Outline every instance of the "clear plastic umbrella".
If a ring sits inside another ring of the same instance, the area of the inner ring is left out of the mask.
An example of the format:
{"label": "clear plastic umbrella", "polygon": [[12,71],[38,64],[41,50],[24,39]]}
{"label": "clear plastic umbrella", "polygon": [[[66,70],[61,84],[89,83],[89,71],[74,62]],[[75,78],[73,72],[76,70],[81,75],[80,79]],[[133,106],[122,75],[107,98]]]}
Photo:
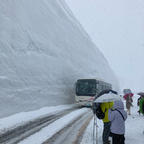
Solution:
{"label": "clear plastic umbrella", "polygon": [[109,102],[121,100],[121,99],[120,95],[114,94],[110,92],[109,94],[105,94],[101,96],[94,100],[96,101],[93,102],[98,103]]}
{"label": "clear plastic umbrella", "polygon": [[139,95],[144,97],[144,92],[138,92],[140,93],[136,93]]}

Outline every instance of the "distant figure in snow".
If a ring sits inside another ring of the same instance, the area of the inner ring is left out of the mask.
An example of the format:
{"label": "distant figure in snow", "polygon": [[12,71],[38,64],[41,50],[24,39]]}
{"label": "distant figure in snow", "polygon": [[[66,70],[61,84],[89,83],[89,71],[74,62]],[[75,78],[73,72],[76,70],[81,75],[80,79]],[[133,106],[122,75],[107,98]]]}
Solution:
{"label": "distant figure in snow", "polygon": [[127,93],[129,94],[125,94],[123,98],[126,100],[126,106],[128,115],[131,115],[131,108],[133,105],[132,106],[133,98],[132,100],[133,94],[134,93]]}
{"label": "distant figure in snow", "polygon": [[139,106],[139,108],[138,112],[140,115],[140,103],[141,95],[137,100],[137,106]]}
{"label": "distant figure in snow", "polygon": [[112,144],[125,144],[125,121],[127,118],[127,114],[125,110],[124,112],[124,105],[122,101],[120,100],[121,101],[116,101],[115,100],[114,105],[112,109],[109,109],[108,114],[108,118],[111,122],[111,130],[112,140]]}
{"label": "distant figure in snow", "polygon": [[137,94],[141,96],[138,98],[138,102],[137,103],[139,107],[139,112],[138,110],[139,114],[140,114],[140,113],[144,115],[144,93],[142,92],[141,92]]}

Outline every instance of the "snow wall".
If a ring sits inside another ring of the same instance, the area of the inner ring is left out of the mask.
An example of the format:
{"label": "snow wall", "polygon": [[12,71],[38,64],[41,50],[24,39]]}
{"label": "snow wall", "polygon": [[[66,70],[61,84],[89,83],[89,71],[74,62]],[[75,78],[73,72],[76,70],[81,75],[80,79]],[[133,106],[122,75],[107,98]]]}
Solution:
{"label": "snow wall", "polygon": [[101,78],[113,84],[114,89],[118,88],[117,80],[103,55],[93,43],[88,35],[75,18],[63,0],[0,0],[0,111],[0,117],[4,117],[19,112],[32,110],[47,106],[52,106],[64,104],[74,103],[74,84],[78,78]]}

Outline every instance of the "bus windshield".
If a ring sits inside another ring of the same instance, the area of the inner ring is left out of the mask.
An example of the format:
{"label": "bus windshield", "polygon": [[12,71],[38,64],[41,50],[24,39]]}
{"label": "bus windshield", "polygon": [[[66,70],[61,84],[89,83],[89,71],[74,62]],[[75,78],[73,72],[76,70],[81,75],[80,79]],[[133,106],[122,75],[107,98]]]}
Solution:
{"label": "bus windshield", "polygon": [[94,79],[81,79],[83,80],[78,80],[76,84],[76,95],[79,96],[95,96],[96,92],[96,80]]}

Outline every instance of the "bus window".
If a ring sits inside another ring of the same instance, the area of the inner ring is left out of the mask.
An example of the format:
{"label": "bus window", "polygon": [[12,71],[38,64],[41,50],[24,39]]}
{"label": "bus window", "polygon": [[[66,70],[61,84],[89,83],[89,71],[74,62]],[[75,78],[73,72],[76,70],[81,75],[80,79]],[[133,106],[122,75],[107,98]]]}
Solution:
{"label": "bus window", "polygon": [[76,86],[76,95],[81,96],[95,96],[96,92],[96,80],[90,79],[92,80],[88,79],[83,79],[85,80],[78,80]]}

